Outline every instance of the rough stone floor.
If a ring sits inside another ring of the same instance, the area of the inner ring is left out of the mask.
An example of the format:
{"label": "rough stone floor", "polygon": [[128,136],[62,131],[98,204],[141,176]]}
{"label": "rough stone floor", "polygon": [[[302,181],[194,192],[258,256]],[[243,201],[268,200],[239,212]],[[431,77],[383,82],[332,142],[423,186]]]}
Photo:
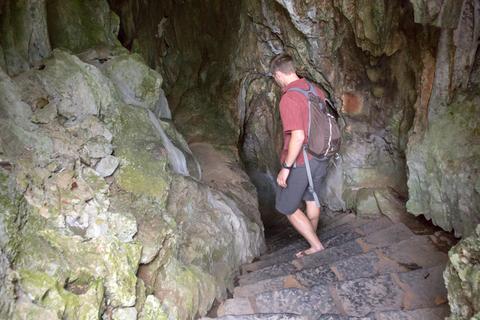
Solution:
{"label": "rough stone floor", "polygon": [[373,219],[361,219],[352,214],[323,215],[318,232],[319,236],[326,249],[317,254],[297,259],[293,256],[297,251],[307,248],[307,244],[291,228],[285,227],[267,240],[269,251],[252,263],[243,266],[231,299],[224,301],[215,312],[218,319],[266,319],[270,320],[287,319],[342,320],[351,319],[400,320],[417,319],[428,320],[444,319],[449,313],[447,294],[442,276],[447,260],[447,251],[452,243],[447,234],[419,222],[415,218],[391,219],[384,217]]}

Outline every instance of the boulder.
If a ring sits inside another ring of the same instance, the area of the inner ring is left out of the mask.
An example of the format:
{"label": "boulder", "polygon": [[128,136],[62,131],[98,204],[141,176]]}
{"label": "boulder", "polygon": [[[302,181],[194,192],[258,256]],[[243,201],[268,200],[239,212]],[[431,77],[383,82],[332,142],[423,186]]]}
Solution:
{"label": "boulder", "polygon": [[54,50],[52,59],[45,61],[45,69],[35,72],[42,85],[52,98],[53,102],[57,105],[58,114],[68,119],[74,120],[83,118],[93,115],[98,115],[102,112],[106,112],[117,100],[116,91],[111,82],[97,69],[90,65],[84,63],[76,57],[61,50]]}
{"label": "boulder", "polygon": [[480,137],[479,131],[480,123],[477,115],[480,111],[480,102],[479,97],[465,96],[460,97],[449,106],[447,111],[430,124],[423,137],[413,137],[409,144],[407,156],[407,163],[409,170],[409,199],[407,203],[407,210],[416,215],[423,214],[435,224],[448,231],[453,229],[458,236],[471,234],[480,220],[478,213],[480,209],[480,193],[475,189],[478,182],[478,177],[477,173],[480,169],[480,145],[476,142]]}
{"label": "boulder", "polygon": [[95,169],[100,176],[105,177],[111,176],[115,171],[119,165],[120,162],[119,159],[113,156],[109,155],[107,155],[107,156],[101,159],[98,164],[97,164]]}
{"label": "boulder", "polygon": [[168,318],[167,314],[162,309],[160,301],[153,295],[149,295],[146,299],[144,306],[142,310],[139,315],[138,320],[167,320]]}
{"label": "boulder", "polygon": [[101,67],[105,73],[113,82],[121,94],[124,101],[129,104],[146,108],[154,112],[157,117],[166,118],[171,118],[170,110],[162,89],[163,79],[159,73],[147,66],[141,57],[137,54],[123,54],[112,58]]}
{"label": "boulder", "polygon": [[460,320],[475,319],[480,317],[480,292],[478,288],[480,281],[480,225],[477,224],[476,231],[469,236],[461,240],[457,245],[450,249],[449,254],[449,261],[444,272],[444,278],[448,292],[448,297],[451,313],[450,320]]}

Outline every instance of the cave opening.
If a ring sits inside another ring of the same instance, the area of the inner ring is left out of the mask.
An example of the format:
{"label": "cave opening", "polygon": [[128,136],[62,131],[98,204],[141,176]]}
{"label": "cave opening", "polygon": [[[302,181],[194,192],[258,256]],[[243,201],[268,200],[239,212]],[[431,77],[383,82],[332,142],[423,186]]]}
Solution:
{"label": "cave opening", "polygon": [[[157,2],[151,1],[143,2],[110,0],[111,7],[120,17],[119,41],[128,49],[142,54],[151,67],[155,68],[164,78],[164,89],[168,99],[174,122],[184,136],[196,155],[205,158],[200,161],[211,182],[218,185],[227,183],[228,172],[210,174],[218,164],[213,158],[222,156],[209,156],[207,150],[215,149],[227,155],[228,161],[237,162],[232,169],[247,172],[257,191],[259,206],[265,226],[286,222],[276,215],[273,208],[274,188],[274,175],[279,168],[278,152],[281,147],[280,120],[273,95],[279,95],[274,82],[266,77],[268,62],[276,54],[271,52],[267,55],[259,49],[252,25],[253,17],[249,16],[250,5],[244,1],[167,1]],[[246,190],[253,188],[243,181]]]}

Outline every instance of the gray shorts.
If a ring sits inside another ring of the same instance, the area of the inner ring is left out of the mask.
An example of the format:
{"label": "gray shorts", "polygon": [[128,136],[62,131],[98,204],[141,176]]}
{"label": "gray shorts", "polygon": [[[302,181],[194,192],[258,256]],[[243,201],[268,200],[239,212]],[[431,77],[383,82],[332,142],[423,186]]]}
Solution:
{"label": "gray shorts", "polygon": [[[287,180],[287,187],[283,188],[277,185],[276,188],[276,197],[275,206],[277,211],[283,214],[288,215],[292,214],[300,207],[301,201],[314,201],[313,194],[308,189],[308,180],[305,165],[294,168],[292,168]],[[329,162],[328,160],[320,160],[313,158],[310,162],[314,189],[318,196],[320,196],[320,190],[326,176]]]}

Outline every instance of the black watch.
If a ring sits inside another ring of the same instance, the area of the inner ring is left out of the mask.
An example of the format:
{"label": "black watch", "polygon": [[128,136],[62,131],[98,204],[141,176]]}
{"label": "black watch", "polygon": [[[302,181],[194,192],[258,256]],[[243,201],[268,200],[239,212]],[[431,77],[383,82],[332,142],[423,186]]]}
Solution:
{"label": "black watch", "polygon": [[289,169],[289,170],[293,168],[293,164],[292,166],[288,166],[285,161],[284,163],[283,161],[282,166],[282,168]]}

